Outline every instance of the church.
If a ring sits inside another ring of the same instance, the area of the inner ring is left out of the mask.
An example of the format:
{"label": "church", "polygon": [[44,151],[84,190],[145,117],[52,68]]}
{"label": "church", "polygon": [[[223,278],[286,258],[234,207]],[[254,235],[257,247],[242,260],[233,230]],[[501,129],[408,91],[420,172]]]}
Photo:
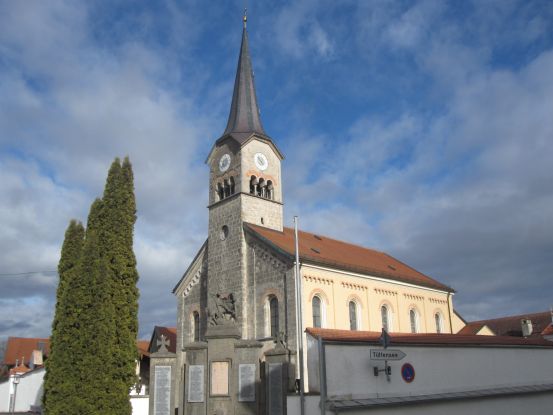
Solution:
{"label": "church", "polygon": [[[151,379],[159,382],[151,387],[150,413],[165,413],[194,414],[228,414],[285,413],[285,395],[298,390],[300,374],[299,335],[305,337],[305,328],[320,328],[378,332],[384,328],[391,333],[457,333],[465,324],[454,311],[452,300],[454,290],[385,253],[308,232],[298,231],[299,273],[300,281],[296,281],[294,229],[283,226],[284,199],[281,164],[284,157],[276,140],[264,130],[258,106],[245,18],[228,123],[222,135],[215,140],[206,160],[209,171],[209,222],[206,240],[173,290],[178,302],[175,353],[169,353],[163,341],[158,352],[152,355]],[[297,323],[298,305],[303,309],[300,328]],[[301,282],[300,299],[296,294],[296,285]],[[163,378],[167,388],[158,388]]]}

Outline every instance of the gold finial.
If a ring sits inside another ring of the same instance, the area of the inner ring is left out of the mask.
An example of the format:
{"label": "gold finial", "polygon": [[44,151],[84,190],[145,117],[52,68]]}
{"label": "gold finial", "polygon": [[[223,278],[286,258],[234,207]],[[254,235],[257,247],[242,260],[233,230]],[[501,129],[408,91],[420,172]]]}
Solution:
{"label": "gold finial", "polygon": [[247,8],[244,9],[243,22],[243,27],[246,28],[247,20]]}

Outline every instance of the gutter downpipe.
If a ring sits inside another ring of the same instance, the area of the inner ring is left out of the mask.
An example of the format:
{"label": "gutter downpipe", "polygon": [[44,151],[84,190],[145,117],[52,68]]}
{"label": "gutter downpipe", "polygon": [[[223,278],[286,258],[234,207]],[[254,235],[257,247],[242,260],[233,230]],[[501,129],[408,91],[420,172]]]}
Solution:
{"label": "gutter downpipe", "polygon": [[326,415],[327,386],[326,383],[326,360],[324,347],[325,347],[321,336],[319,336],[318,339],[319,368],[320,395],[320,409],[321,415]]}
{"label": "gutter downpipe", "polygon": [[303,335],[302,304],[303,300],[302,293],[302,284],[300,271],[299,254],[298,229],[298,216],[294,216],[295,255],[296,292],[296,318],[297,332],[299,360],[299,381],[300,403],[300,411],[301,415],[305,415],[304,377],[303,346]]}
{"label": "gutter downpipe", "polygon": [[448,292],[448,310],[449,314],[450,332],[451,334],[455,334],[453,333],[452,320],[451,301],[451,292]]}

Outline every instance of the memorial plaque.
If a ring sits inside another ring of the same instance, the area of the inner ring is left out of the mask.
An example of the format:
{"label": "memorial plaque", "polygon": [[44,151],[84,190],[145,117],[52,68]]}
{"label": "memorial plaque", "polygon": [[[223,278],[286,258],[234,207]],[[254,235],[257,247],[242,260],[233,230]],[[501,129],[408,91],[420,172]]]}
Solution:
{"label": "memorial plaque", "polygon": [[284,415],[283,400],[283,386],[282,363],[268,363],[268,370],[269,373],[268,378],[268,415]]}
{"label": "memorial plaque", "polygon": [[170,415],[171,413],[170,407],[171,385],[171,366],[156,366],[154,373],[154,415]]}
{"label": "memorial plaque", "polygon": [[256,364],[239,364],[239,377],[238,381],[239,387],[239,396],[238,400],[241,402],[255,402],[255,388],[256,368]]}
{"label": "memorial plaque", "polygon": [[204,365],[189,365],[188,384],[188,402],[204,402]]}
{"label": "memorial plaque", "polygon": [[217,362],[211,362],[211,395],[228,396],[229,394],[229,361],[221,361]]}

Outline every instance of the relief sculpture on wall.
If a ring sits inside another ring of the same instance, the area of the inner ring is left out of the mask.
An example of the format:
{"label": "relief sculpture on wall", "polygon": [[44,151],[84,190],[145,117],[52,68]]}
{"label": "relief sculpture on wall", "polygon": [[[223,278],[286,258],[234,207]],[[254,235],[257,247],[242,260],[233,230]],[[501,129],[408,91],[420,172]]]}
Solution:
{"label": "relief sculpture on wall", "polygon": [[209,324],[212,326],[228,324],[234,323],[236,319],[235,301],[234,297],[232,293],[222,294],[218,293],[214,295],[211,295],[212,299],[211,305],[208,310],[209,318]]}

